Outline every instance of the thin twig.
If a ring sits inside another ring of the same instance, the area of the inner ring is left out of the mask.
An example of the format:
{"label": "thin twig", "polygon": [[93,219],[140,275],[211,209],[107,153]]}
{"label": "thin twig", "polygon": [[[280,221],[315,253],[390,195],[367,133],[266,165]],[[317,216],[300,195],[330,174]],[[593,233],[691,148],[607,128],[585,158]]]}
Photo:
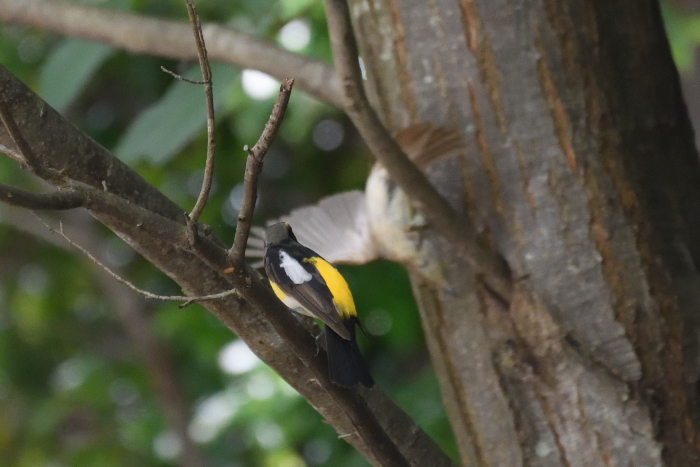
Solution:
{"label": "thin twig", "polygon": [[32,210],[66,210],[81,207],[85,204],[85,198],[81,192],[73,190],[60,191],[52,193],[35,193],[13,186],[0,183],[0,201],[10,205]]}
{"label": "thin twig", "polygon": [[194,80],[186,78],[168,69],[163,66],[160,66],[161,70],[166,73],[181,81],[187,82],[188,83],[197,85],[201,85],[205,84],[205,81],[201,80]]}
{"label": "thin twig", "polygon": [[64,232],[62,222],[59,225],[58,231],[52,227],[34,212],[33,214],[49,231],[62,237],[72,246],[78,249],[96,265],[119,282],[123,284],[133,291],[147,298],[162,301],[167,301],[184,302],[180,307],[184,307],[194,302],[214,300],[226,297],[238,293],[235,288],[219,293],[210,295],[190,297],[186,296],[167,296],[154,294],[139,288],[120,276],[105,265],[84,248],[70,239]]}
{"label": "thin twig", "polygon": [[212,75],[199,17],[194,6],[190,0],[186,0],[187,9],[191,25],[194,33],[200,67],[205,91],[207,112],[207,152],[203,183],[196,203],[192,211],[189,216],[189,221],[194,234],[196,231],[196,224],[206,204],[208,198],[212,183],[215,160],[215,121],[213,97]]}
{"label": "thin twig", "polygon": [[476,272],[482,275],[487,286],[507,302],[511,297],[512,283],[505,263],[500,256],[488,248],[478,236],[475,229],[464,217],[457,214],[424,175],[403,152],[383,124],[370,104],[365,93],[358,61],[358,52],[346,0],[325,0],[326,14],[335,66],[343,93],[345,111],[378,161],[385,166],[392,178],[411,199],[419,205],[426,216],[435,226],[457,249],[461,250]]}
{"label": "thin twig", "polygon": [[263,165],[263,159],[278,131],[283,119],[295,79],[283,79],[278,95],[269,119],[260,137],[252,149],[248,150],[244,179],[244,191],[242,204],[237,220],[237,225],[233,244],[229,251],[229,257],[234,268],[238,268],[244,263],[246,246],[251,226],[251,222],[257,198],[257,181]]}
{"label": "thin twig", "polygon": [[[13,90],[11,106],[23,109],[23,131],[29,141],[44,141],[49,147],[39,155],[46,167],[60,167],[66,178],[81,181],[95,189],[86,191],[86,206],[96,218],[123,237],[127,238],[144,256],[164,271],[186,289],[204,295],[213,290],[226,290],[234,283],[244,300],[227,298],[202,303],[228,327],[248,343],[256,354],[289,381],[341,433],[349,433],[348,422],[361,434],[347,440],[361,452],[372,458],[368,442],[383,444],[393,440],[408,456],[417,451],[434,466],[450,466],[450,460],[414,422],[376,386],[366,401],[360,399],[357,390],[340,387],[330,382],[326,359],[317,355],[314,341],[256,273],[244,266],[245,275],[231,274],[227,269],[231,266],[225,249],[213,237],[202,236],[192,252],[187,243],[187,228],[182,222],[180,209],[127,167],[121,168],[119,177],[112,177],[110,187],[115,193],[102,191],[103,172],[86,168],[116,166],[120,163],[103,148],[53,111],[45,112],[46,104],[0,65],[0,87]],[[261,321],[254,308],[271,324],[275,331]],[[2,0],[0,10],[8,4],[16,0]],[[397,431],[397,424],[405,427]]]}
{"label": "thin twig", "polygon": [[[164,419],[169,429],[176,433],[182,445],[179,465],[183,467],[197,467],[204,466],[199,449],[188,434],[188,430],[191,408],[178,380],[168,343],[162,340],[153,332],[148,301],[138,294],[124,289],[122,285],[100,271],[94,279],[110,303],[111,308],[137,349],[151,377],[155,396],[160,404],[165,415]],[[29,216],[31,212],[24,209],[11,209],[0,206],[0,216],[4,224],[24,234],[28,234],[38,240],[72,252],[72,247]],[[81,211],[73,211],[68,214],[70,223],[78,229],[73,237],[87,249],[97,250],[102,243],[96,228],[97,221]],[[99,267],[91,265],[89,271],[96,271]],[[119,273],[119,267],[114,270]]]}
{"label": "thin twig", "polygon": [[[6,155],[21,165],[25,163],[24,159],[19,152],[17,148],[6,146],[0,139],[0,152]],[[0,138],[2,138],[2,129],[0,129]]]}

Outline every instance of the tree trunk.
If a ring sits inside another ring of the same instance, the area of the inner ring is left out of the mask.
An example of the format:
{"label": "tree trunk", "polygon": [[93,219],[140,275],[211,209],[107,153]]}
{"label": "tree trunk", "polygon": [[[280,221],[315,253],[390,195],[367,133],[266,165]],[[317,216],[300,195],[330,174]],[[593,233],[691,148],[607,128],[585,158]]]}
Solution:
{"label": "tree trunk", "polygon": [[509,264],[516,285],[509,304],[496,299],[467,266],[456,261],[449,245],[442,245],[441,258],[449,287],[441,290],[413,278],[429,346],[464,466],[700,465],[696,395],[700,285],[696,264],[700,257],[700,173],[691,130],[656,1],[520,1],[466,0],[459,2],[350,0],[353,21],[366,71],[368,93],[386,125],[394,132],[418,121],[454,126],[462,131],[468,147],[460,159],[436,162],[429,174],[458,210],[465,211]]}

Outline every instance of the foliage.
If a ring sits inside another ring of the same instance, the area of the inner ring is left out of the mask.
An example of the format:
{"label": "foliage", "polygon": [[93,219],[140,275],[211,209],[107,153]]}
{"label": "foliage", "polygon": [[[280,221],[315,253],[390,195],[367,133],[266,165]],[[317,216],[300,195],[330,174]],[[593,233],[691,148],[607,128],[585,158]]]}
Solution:
{"label": "foliage", "polygon": [[[18,231],[9,220],[18,212],[1,209],[7,222],[0,225],[0,464],[11,466],[62,465],[174,465],[177,448],[162,411],[162,395],[154,388],[153,375],[115,305],[90,262],[56,238],[54,244]],[[77,125],[116,154],[185,209],[192,208],[201,182],[206,141],[203,91],[200,87],[177,81],[159,70],[161,65],[176,72],[196,76],[196,64],[129,54],[103,46],[18,27],[4,27],[0,36],[0,61]],[[284,382],[260,362],[227,374],[221,358],[236,340],[229,330],[197,305],[180,310],[176,305],[148,302],[149,330],[168,350],[191,413],[190,430],[208,465],[366,465],[365,461],[321,421],[321,417]],[[407,275],[399,266],[379,263],[344,269],[371,337],[360,341],[378,383],[454,457],[456,450],[430,365]],[[371,163],[344,117],[336,110],[296,90],[280,135],[265,164],[257,223],[333,192],[362,187]],[[202,219],[224,241],[232,240],[245,156],[242,146],[254,144],[269,114],[273,98],[253,100],[244,89],[241,71],[227,65],[213,64],[217,120],[217,163],[214,189]],[[321,2],[295,0],[247,2],[203,0],[196,3],[204,21],[218,21],[272,41],[279,41],[279,31],[292,20],[301,20],[310,29],[309,43],[298,52],[331,61]],[[174,284],[100,226],[93,226],[100,236],[100,252],[140,287],[159,293],[180,294]],[[185,8],[179,0],[121,0],[108,6],[185,21]],[[7,158],[0,158],[0,180],[39,190],[40,186]],[[313,143],[325,129],[334,128],[343,145]]]}
{"label": "foliage", "polygon": [[697,48],[700,43],[700,13],[696,12],[692,13],[684,13],[680,11],[670,2],[662,3],[662,12],[668,37],[675,62],[681,72],[686,73],[692,71],[696,58]]}
{"label": "foliage", "polygon": [[[8,222],[0,224],[0,464],[11,466],[62,465],[173,465],[177,450],[161,408],[162,396],[154,387],[152,374],[104,288],[88,260],[64,246],[21,233]],[[203,92],[199,87],[176,81],[160,71],[160,65],[187,75],[196,74],[195,64],[128,54],[100,45],[60,37],[39,31],[9,26],[0,31],[0,61],[102,145],[106,146],[185,209],[193,206],[202,176],[206,136]],[[191,432],[209,465],[299,466],[304,465],[362,466],[367,463],[322,422],[320,416],[285,383],[259,361],[227,374],[220,360],[236,339],[222,324],[197,305],[181,310],[175,304],[147,303],[150,330],[168,350],[191,413]],[[407,277],[402,268],[385,262],[342,269],[354,292],[360,314],[372,336],[360,342],[378,383],[453,456],[457,454],[429,360]],[[336,110],[295,91],[281,134],[266,161],[257,222],[332,193],[363,186],[370,163],[346,119]],[[268,115],[272,99],[254,100],[243,89],[241,69],[214,63],[215,98],[217,105],[217,164],[214,190],[202,218],[225,242],[232,239],[245,155],[242,146],[254,144]],[[196,2],[203,20],[216,21],[276,42],[281,29],[292,20],[301,20],[310,30],[309,43],[298,52],[331,61],[321,3],[307,0],[255,1],[203,0]],[[172,283],[102,228],[100,251],[141,287],[160,293],[180,293]],[[683,15],[666,4],[663,9],[674,54],[681,70],[690,68],[700,35],[698,15]],[[186,13],[181,0],[121,0],[110,2],[109,7],[185,21]],[[38,189],[36,182],[7,158],[0,158],[0,180]],[[342,130],[342,146],[320,150],[313,137],[330,124]],[[0,219],[17,215],[2,209]]]}

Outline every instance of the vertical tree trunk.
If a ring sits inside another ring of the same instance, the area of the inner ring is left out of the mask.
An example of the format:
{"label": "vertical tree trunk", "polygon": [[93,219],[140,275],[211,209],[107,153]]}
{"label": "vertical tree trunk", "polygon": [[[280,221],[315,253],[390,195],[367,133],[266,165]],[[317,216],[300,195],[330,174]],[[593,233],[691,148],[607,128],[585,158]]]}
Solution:
{"label": "vertical tree trunk", "polygon": [[509,263],[516,285],[512,303],[504,304],[486,290],[472,271],[455,259],[448,244],[442,246],[442,260],[449,287],[441,291],[414,279],[429,346],[465,466],[700,465],[696,395],[700,282],[696,265],[700,257],[700,172],[691,130],[656,1],[525,1],[483,0],[439,1],[349,0],[366,73],[368,92],[387,126],[395,131],[417,121],[456,126],[463,132],[468,148],[460,160],[439,161],[431,170],[431,178],[457,208],[466,212]]}

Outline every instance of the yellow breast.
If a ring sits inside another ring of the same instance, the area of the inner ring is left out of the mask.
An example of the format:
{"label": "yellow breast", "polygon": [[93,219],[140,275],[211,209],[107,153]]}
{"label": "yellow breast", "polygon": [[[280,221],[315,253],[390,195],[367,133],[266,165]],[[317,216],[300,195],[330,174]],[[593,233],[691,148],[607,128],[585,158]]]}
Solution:
{"label": "yellow breast", "polygon": [[[289,308],[298,312],[305,311],[298,301],[292,297],[285,294],[274,282],[270,281],[271,286],[273,291],[280,301],[281,301]],[[308,315],[313,317],[314,316],[308,313],[303,313]]]}

